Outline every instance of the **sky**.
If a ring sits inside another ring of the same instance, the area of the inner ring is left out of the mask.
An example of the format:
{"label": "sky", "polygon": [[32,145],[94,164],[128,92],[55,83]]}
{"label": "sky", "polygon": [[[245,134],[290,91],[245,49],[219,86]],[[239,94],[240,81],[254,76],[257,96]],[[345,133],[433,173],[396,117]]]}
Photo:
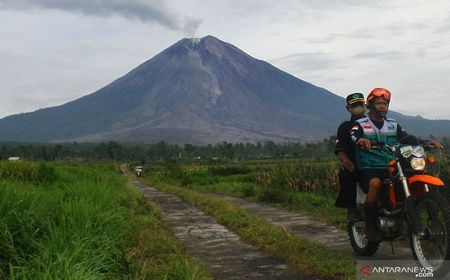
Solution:
{"label": "sky", "polygon": [[409,115],[419,115],[431,119],[450,119],[450,93],[450,0],[421,1],[385,0],[375,1],[344,0],[340,1],[317,0],[313,1],[289,0],[105,0],[0,0],[0,117],[62,104],[94,92],[113,81],[181,39],[211,35],[234,45],[254,57],[268,62],[292,75],[344,97],[353,92],[368,94],[373,87],[387,87],[393,95],[390,109]]}

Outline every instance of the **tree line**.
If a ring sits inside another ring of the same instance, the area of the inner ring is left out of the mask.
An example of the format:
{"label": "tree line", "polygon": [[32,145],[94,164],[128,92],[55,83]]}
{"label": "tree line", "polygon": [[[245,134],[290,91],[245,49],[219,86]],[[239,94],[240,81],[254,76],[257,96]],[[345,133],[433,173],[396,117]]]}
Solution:
{"label": "tree line", "polygon": [[[170,144],[164,141],[152,144],[126,144],[113,141],[105,143],[60,143],[56,144],[16,143],[0,143],[0,159],[5,160],[11,157],[19,157],[23,159],[34,160],[43,160],[47,161],[56,160],[77,160],[81,161],[92,160],[97,160],[132,161],[139,162],[158,161],[166,159],[199,160],[242,160],[271,158],[275,159],[286,158],[317,158],[330,157],[334,156],[334,151],[336,136],[331,136],[321,141],[309,142],[299,142],[277,143],[272,141],[253,143],[230,143],[224,142],[212,145],[174,144]],[[450,147],[450,139],[444,138],[440,140],[445,147]]]}
{"label": "tree line", "polygon": [[0,143],[0,159],[5,160],[11,157],[20,157],[21,159],[36,160],[77,160],[81,161],[90,160],[108,160],[127,161],[131,160],[136,162],[155,161],[167,159],[202,160],[222,160],[239,159],[237,160],[272,158],[304,158],[329,156],[333,154],[335,142],[335,136],[330,137],[330,138],[315,142],[300,142],[276,143],[272,141],[253,143],[230,143],[224,142],[212,145],[175,144],[171,144],[164,141],[152,144],[125,144],[113,141],[105,143],[63,143],[53,144],[31,143]]}

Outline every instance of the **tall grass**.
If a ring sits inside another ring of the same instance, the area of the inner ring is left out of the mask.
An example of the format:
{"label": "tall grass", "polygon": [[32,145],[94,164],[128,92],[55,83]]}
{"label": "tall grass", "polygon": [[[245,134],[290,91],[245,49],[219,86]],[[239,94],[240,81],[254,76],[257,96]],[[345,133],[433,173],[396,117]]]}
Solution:
{"label": "tall grass", "polygon": [[[166,258],[159,255],[170,251],[173,261],[167,265],[179,267],[185,262],[190,265],[177,279],[193,279],[191,274],[205,275],[204,271],[185,254],[180,256],[176,253],[183,250],[167,228],[162,225],[156,212],[152,211],[140,195],[129,186],[125,178],[117,172],[117,168],[111,165],[91,164],[14,162],[10,163],[0,162],[0,279],[164,279],[168,273],[169,268],[163,265],[149,268],[144,265],[150,259],[160,260]],[[144,235],[151,241],[151,236],[166,236],[161,244],[178,244],[167,246],[176,249],[164,252],[147,249],[154,245],[146,242],[144,247],[138,241],[137,237]],[[148,252],[142,257],[136,258],[137,252]],[[183,278],[183,273],[191,276]],[[154,229],[147,233],[147,228]],[[189,274],[189,268],[194,272]]]}
{"label": "tall grass", "polygon": [[[52,166],[27,162],[17,163],[2,164],[2,181],[0,185],[0,225],[1,229],[0,242],[1,249],[0,262],[2,277],[9,277],[13,279],[85,279],[114,278],[118,275],[126,274],[124,263],[124,240],[129,240],[131,225],[127,220],[127,212],[120,198],[115,195],[125,183],[124,179],[103,167],[97,170],[81,166]],[[52,183],[42,183],[54,180],[57,173],[61,177]],[[40,182],[37,185],[29,182]]]}
{"label": "tall grass", "polygon": [[56,179],[56,175],[55,168],[46,163],[42,162],[39,164],[37,164],[25,161],[9,162],[2,161],[0,164],[0,179],[7,180],[20,181],[24,181],[32,183],[48,183],[52,182]]}

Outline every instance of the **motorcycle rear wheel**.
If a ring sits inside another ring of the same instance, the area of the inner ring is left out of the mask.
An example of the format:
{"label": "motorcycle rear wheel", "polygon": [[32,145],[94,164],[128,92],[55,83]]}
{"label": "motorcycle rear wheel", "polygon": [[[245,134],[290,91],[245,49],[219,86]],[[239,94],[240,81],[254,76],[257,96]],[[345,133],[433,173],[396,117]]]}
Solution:
{"label": "motorcycle rear wheel", "polygon": [[379,245],[381,241],[377,241],[371,242],[368,241],[365,226],[365,222],[361,220],[357,221],[352,221],[348,223],[348,232],[349,240],[354,251],[358,256],[372,256],[378,249]]}
{"label": "motorcycle rear wheel", "polygon": [[439,278],[444,276],[450,272],[450,266],[446,265],[445,261],[450,260],[450,207],[448,201],[437,191],[432,191],[426,193],[416,200],[416,208],[419,219],[422,226],[422,231],[417,234],[410,232],[410,244],[414,257],[419,264],[424,267],[432,267],[434,276]]}

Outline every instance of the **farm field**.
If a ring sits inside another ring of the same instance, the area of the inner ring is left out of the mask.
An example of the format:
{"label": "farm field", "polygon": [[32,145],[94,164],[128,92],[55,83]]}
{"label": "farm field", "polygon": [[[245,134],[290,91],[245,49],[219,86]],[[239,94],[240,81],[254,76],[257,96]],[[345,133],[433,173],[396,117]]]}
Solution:
{"label": "farm field", "polygon": [[320,219],[338,226],[344,226],[346,217],[346,210],[334,207],[335,197],[339,189],[338,182],[339,163],[335,159],[329,160],[302,160],[256,160],[240,163],[203,164],[193,163],[175,163],[174,161],[146,166],[143,176],[159,182],[163,182],[202,192],[224,194],[258,202],[269,203],[276,206],[283,207],[293,210],[301,210]]}
{"label": "farm field", "polygon": [[[296,211],[302,211],[319,219],[328,222],[341,228],[346,228],[346,210],[334,207],[335,200],[339,190],[339,180],[338,176],[340,165],[337,158],[327,158],[277,160],[273,159],[263,160],[253,160],[237,162],[205,163],[193,161],[189,162],[182,162],[170,161],[153,163],[145,166],[143,176],[157,182],[163,182],[202,192],[224,194],[245,199],[251,201],[266,203]],[[448,187],[450,171],[450,165],[446,156],[439,156],[435,166],[429,166],[432,173],[438,174]],[[441,191],[450,199],[450,192],[447,187]]]}

